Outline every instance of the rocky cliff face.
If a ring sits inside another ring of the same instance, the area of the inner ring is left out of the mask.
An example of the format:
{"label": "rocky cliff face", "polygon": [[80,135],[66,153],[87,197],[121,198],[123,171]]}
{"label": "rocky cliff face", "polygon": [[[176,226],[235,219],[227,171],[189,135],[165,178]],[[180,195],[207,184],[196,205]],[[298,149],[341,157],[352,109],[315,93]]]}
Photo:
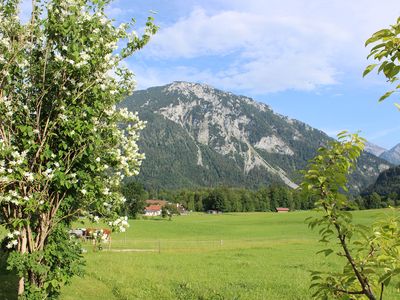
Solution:
{"label": "rocky cliff face", "polygon": [[383,159],[392,164],[396,165],[400,165],[400,144],[398,144],[389,150],[387,150],[381,147],[376,145],[369,142],[366,142],[365,149],[365,151]]}
{"label": "rocky cliff face", "polygon": [[[257,102],[250,98],[218,90],[206,85],[184,82],[175,82],[168,85],[136,92],[122,104],[130,110],[137,111],[148,124],[142,135],[140,145],[147,158],[142,168],[141,179],[148,186],[162,188],[171,188],[216,185],[220,184],[251,187],[278,182],[284,183],[292,188],[296,187],[301,177],[298,171],[305,167],[308,159],[312,158],[319,146],[328,142],[330,138],[323,132],[313,128],[302,122],[274,113],[269,106]],[[390,164],[365,152],[360,159],[357,171],[352,178],[352,188],[358,190],[371,183],[381,171],[388,168]]]}
{"label": "rocky cliff face", "polygon": [[397,144],[396,146],[391,149],[380,154],[380,157],[395,165],[400,165],[400,144]]}
{"label": "rocky cliff face", "polygon": [[367,141],[365,144],[365,149],[363,150],[374,155],[378,157],[388,150],[386,149],[374,144]]}

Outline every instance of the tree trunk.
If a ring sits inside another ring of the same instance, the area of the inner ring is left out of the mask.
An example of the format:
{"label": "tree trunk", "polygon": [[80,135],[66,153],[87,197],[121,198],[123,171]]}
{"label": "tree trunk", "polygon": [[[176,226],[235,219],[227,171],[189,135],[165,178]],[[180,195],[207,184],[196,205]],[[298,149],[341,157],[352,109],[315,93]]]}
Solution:
{"label": "tree trunk", "polygon": [[[20,240],[20,244],[19,251],[22,255],[23,254],[27,252],[27,238],[26,229],[22,229],[21,231]],[[20,296],[24,293],[25,289],[25,279],[23,276],[19,278],[18,287],[18,296]]]}

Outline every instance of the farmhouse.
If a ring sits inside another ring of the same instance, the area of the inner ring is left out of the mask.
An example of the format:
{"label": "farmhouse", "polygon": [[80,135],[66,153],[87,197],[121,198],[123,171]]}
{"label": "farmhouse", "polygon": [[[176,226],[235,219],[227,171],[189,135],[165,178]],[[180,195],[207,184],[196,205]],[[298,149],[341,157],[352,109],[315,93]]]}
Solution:
{"label": "farmhouse", "polygon": [[161,214],[162,206],[160,205],[150,205],[146,207],[145,207],[144,211],[144,215],[147,216],[160,216]]}
{"label": "farmhouse", "polygon": [[289,212],[289,208],[279,207],[277,207],[276,210],[276,212],[281,213],[285,213]]}
{"label": "farmhouse", "polygon": [[[167,205],[171,207],[176,208],[176,212],[174,209],[173,212],[180,215],[185,215],[189,214],[185,207],[178,203],[173,203],[165,201],[167,200],[150,199],[145,201],[147,207],[145,207],[144,211],[144,215],[147,216],[156,216],[161,215],[161,210],[162,208],[167,206]],[[158,212],[151,211],[150,207],[154,208],[152,209],[154,210],[156,206],[160,206],[160,210],[159,214]]]}

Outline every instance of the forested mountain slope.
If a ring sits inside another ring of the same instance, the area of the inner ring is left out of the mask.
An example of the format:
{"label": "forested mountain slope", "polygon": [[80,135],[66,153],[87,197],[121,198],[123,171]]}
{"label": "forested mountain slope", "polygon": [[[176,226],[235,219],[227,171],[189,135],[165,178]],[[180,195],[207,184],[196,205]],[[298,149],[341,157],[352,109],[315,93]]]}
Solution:
{"label": "forested mountain slope", "polygon": [[382,172],[378,177],[376,181],[362,192],[362,195],[369,195],[375,192],[376,193],[382,196],[386,196],[393,193],[400,195],[400,166],[396,166]]}
{"label": "forested mountain slope", "polygon": [[[314,156],[317,148],[331,139],[325,133],[299,121],[274,113],[270,107],[245,96],[238,96],[206,85],[184,82],[175,82],[168,85],[135,92],[132,96],[126,99],[123,105],[132,111],[138,111],[142,119],[147,121],[147,127],[142,133],[140,141],[141,150],[147,154],[138,179],[150,188],[174,188],[223,185],[243,187],[256,187],[264,184],[283,183],[295,189],[301,177],[298,171],[305,167],[308,160]],[[351,188],[355,191],[359,191],[374,181],[380,172],[390,167],[389,163],[369,153],[363,153],[359,161],[358,167],[351,180]]]}

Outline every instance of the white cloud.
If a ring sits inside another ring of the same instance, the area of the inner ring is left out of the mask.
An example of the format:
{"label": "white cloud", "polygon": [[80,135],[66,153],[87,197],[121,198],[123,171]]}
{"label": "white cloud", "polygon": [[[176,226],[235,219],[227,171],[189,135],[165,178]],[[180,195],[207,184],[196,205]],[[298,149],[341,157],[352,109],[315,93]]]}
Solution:
{"label": "white cloud", "polygon": [[259,17],[251,14],[232,11],[227,11],[219,13],[215,15],[209,15],[202,9],[196,8],[188,17],[181,19],[170,27],[162,28],[152,41],[151,46],[148,50],[152,55],[163,58],[172,58],[176,57],[191,58],[204,55],[225,55],[238,49],[251,47],[253,43],[261,38],[260,33],[254,30],[257,27],[262,26],[263,20]]}
{"label": "white cloud", "polygon": [[134,14],[135,10],[127,7],[125,6],[127,5],[119,2],[121,1],[117,0],[112,2],[111,3],[110,5],[106,7],[106,13],[109,18],[115,19],[117,20],[122,19],[122,20],[129,16],[128,20],[124,20],[126,21],[130,21],[130,20]]}
{"label": "white cloud", "polygon": [[[310,20],[305,20],[295,17],[276,17],[266,18],[260,14],[226,11],[213,15],[208,15],[203,9],[196,9],[186,18],[179,21],[173,25],[160,31],[154,39],[146,53],[151,56],[160,59],[171,59],[219,56],[223,59],[228,55],[233,58],[226,69],[215,71],[209,70],[205,73],[213,74],[207,81],[227,89],[238,88],[256,93],[274,92],[288,89],[309,90],[321,85],[336,83],[335,75],[337,71],[334,66],[330,63],[329,58],[334,52],[333,43],[346,41],[349,37],[346,32],[335,28],[330,24],[321,23],[317,24]],[[204,73],[200,65],[199,72]]]}
{"label": "white cloud", "polygon": [[[365,63],[365,58],[367,51],[362,44],[370,34],[393,21],[399,10],[387,11],[387,5],[370,1],[326,1],[316,0],[300,1],[296,0],[278,1],[251,1],[218,1],[223,10],[210,12],[204,8],[196,7],[186,16],[167,26],[162,27],[145,51],[144,58],[162,61],[170,61],[176,66],[188,67],[201,75],[196,77],[197,81],[204,80],[221,88],[249,91],[253,93],[267,93],[291,89],[300,90],[311,90],[323,85],[331,85],[340,82],[341,76],[350,70],[360,75]],[[195,60],[217,57],[226,63],[222,66],[204,66]],[[166,72],[157,67],[152,72],[153,76],[175,77],[176,73]],[[184,76],[181,80],[189,80],[191,76],[186,71],[179,73]],[[387,4],[395,9],[397,1],[387,0]],[[204,3],[205,8],[210,3]],[[166,81],[161,77],[159,81]]]}
{"label": "white cloud", "polygon": [[166,68],[155,68],[146,66],[130,65],[130,69],[134,72],[137,79],[138,84],[137,89],[143,89],[154,86],[159,86],[167,84],[173,81],[183,81],[204,83],[213,84],[220,87],[222,85],[218,85],[211,81],[213,75],[210,71],[206,70],[201,71],[195,68],[182,66],[178,66]]}
{"label": "white cloud", "polygon": [[262,15],[257,14],[231,11],[226,11],[213,15],[209,15],[202,9],[196,9],[186,18],[180,20],[171,26],[161,30],[156,36],[146,51],[146,56],[162,59],[196,58],[200,57],[221,56],[221,59],[231,59],[226,69],[214,70],[203,70],[201,66],[197,66],[197,73],[210,74],[209,78],[195,77],[199,80],[206,79],[209,83],[228,89],[234,89],[250,90],[255,93],[275,92],[287,89],[309,90],[321,85],[336,83],[335,76],[336,70],[329,61],[330,54],[334,52],[332,46],[333,42],[342,42],[349,38],[346,32],[335,28],[330,24],[321,23],[316,24],[312,21],[303,20],[296,17],[276,17],[266,18]]}
{"label": "white cloud", "polygon": [[[290,90],[312,90],[322,86],[338,84],[344,80],[343,76],[353,73],[359,77],[367,63],[365,59],[368,50],[362,45],[371,33],[394,22],[400,11],[397,0],[337,0],[333,1],[321,0],[207,0],[201,1],[189,0],[183,4],[177,0],[172,0],[167,4],[153,3],[146,4],[161,12],[156,17],[162,27],[139,58],[146,61],[149,67],[136,70],[139,85],[143,87],[158,83],[162,84],[177,80],[205,82],[224,89],[254,94],[260,94]],[[116,0],[107,10],[110,15],[120,21],[143,10],[143,4],[134,3],[128,0]],[[27,11],[30,1],[23,0],[23,12]],[[372,82],[373,76],[367,78],[368,84]],[[167,11],[164,6],[172,9]]]}

